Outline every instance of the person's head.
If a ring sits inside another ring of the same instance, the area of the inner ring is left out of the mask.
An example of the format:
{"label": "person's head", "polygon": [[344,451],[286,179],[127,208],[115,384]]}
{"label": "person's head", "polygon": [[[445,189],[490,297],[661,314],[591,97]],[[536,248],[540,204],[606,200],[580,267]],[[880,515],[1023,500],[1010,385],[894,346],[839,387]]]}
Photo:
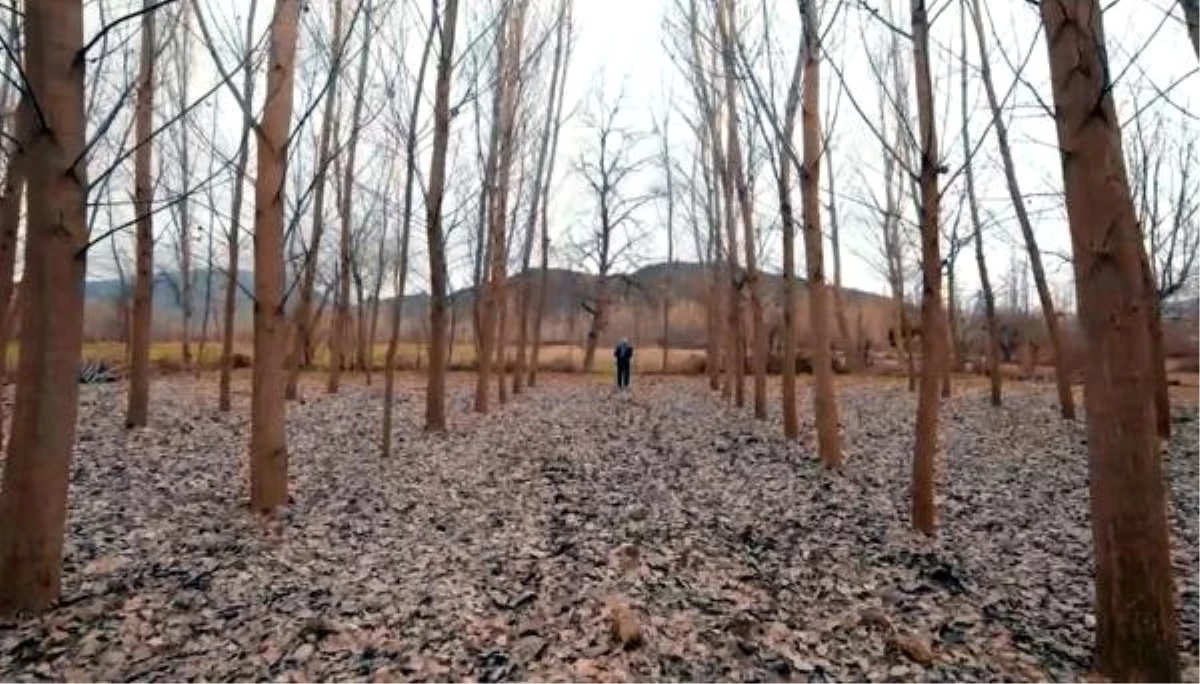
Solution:
{"label": "person's head", "polygon": [[629,346],[629,341],[627,337],[624,337],[620,338],[619,343],[622,346]]}

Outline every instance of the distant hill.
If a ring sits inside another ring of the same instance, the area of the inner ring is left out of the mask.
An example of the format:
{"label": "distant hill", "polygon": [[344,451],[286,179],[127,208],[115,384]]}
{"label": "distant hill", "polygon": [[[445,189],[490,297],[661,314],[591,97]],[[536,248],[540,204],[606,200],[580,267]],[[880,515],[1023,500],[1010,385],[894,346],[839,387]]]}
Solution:
{"label": "distant hill", "polygon": [[[704,315],[708,295],[707,271],[703,265],[687,262],[649,264],[630,273],[609,275],[608,292],[610,307],[607,337],[627,335],[645,344],[661,338],[662,305],[665,298],[671,302],[671,344],[702,346],[705,332]],[[557,267],[546,272],[548,297],[542,334],[550,342],[578,343],[584,341],[591,317],[586,308],[592,304],[597,283],[596,275]],[[93,339],[118,337],[123,327],[116,308],[122,289],[119,279],[87,281],[85,292],[88,310],[87,335]],[[885,341],[893,315],[890,299],[869,293],[847,289],[842,292],[850,325],[877,343]],[[154,296],[155,335],[159,337],[177,336],[182,314],[174,274],[162,273],[155,279]],[[401,333],[408,340],[424,339],[430,298],[424,292],[403,297]],[[451,293],[452,317],[455,339],[470,339],[474,292],[469,287]],[[238,274],[242,290],[238,293],[237,332],[247,336],[251,327],[253,275],[245,271]],[[783,278],[778,274],[762,274],[765,317],[775,325],[781,316],[779,304]],[[529,278],[535,289],[541,278],[541,271],[513,274],[509,279],[509,311],[516,313],[519,293]],[[224,300],[225,279],[222,272],[212,272],[211,314],[219,320]],[[807,286],[801,279],[797,285],[797,329],[802,339],[807,329]],[[193,317],[198,328],[203,311],[205,270],[197,273]],[[381,316],[386,316],[394,300],[381,301]]]}

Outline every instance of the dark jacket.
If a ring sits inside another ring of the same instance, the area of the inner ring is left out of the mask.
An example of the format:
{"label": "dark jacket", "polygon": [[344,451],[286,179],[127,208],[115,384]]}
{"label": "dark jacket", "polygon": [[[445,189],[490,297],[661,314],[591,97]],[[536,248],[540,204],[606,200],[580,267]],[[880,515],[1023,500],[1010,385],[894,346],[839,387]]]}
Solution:
{"label": "dark jacket", "polygon": [[618,364],[627,364],[630,362],[634,352],[632,345],[625,343],[619,343],[614,350],[614,357]]}

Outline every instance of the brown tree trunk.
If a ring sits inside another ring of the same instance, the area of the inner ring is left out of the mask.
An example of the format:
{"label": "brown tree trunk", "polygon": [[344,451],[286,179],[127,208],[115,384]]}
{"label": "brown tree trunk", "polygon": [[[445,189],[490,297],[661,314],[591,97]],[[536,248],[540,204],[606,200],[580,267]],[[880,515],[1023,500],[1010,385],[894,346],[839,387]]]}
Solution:
{"label": "brown tree trunk", "polygon": [[[9,312],[15,299],[14,277],[23,194],[25,189],[28,161],[27,149],[34,135],[34,124],[32,104],[27,95],[22,95],[16,111],[13,141],[9,151],[9,161],[0,203],[0,393],[8,381],[8,351],[12,336],[12,319]],[[5,422],[0,409],[0,446],[3,446]]]}
{"label": "brown tree trunk", "polygon": [[1118,681],[1179,681],[1179,644],[1162,462],[1155,444],[1149,335],[1145,323],[1140,234],[1124,165],[1121,138],[1106,55],[1101,7],[1095,0],[1041,4],[1041,14],[1047,42],[1070,229],[1079,313],[1086,347],[1085,402],[1096,585],[1096,668],[1104,675]]}
{"label": "brown tree trunk", "polygon": [[326,174],[331,164],[333,128],[338,117],[338,86],[346,40],[343,34],[343,0],[335,0],[333,6],[332,41],[329,74],[331,81],[326,97],[322,121],[317,144],[317,165],[314,171],[318,177],[313,188],[313,220],[310,243],[306,251],[302,269],[299,299],[295,314],[295,338],[287,360],[288,372],[285,395],[288,400],[295,400],[299,397],[298,384],[301,368],[309,362],[307,350],[311,348],[316,320],[312,312],[319,255],[325,224]]}
{"label": "brown tree trunk", "polygon": [[[362,109],[370,55],[370,39],[373,33],[370,18],[370,2],[367,0],[365,12],[368,20],[364,22],[364,43],[360,51],[359,69],[352,109],[351,122],[339,209],[340,231],[339,258],[339,285],[335,317],[336,321],[331,330],[331,361],[327,387],[327,393],[338,393],[341,370],[346,361],[347,337],[350,331],[350,290],[353,265],[352,242],[353,200],[355,180],[357,146],[362,117]],[[365,361],[361,342],[363,331],[361,319],[358,328],[358,361]],[[361,281],[357,281],[360,287],[356,289],[361,299]]]}
{"label": "brown tree trunk", "polygon": [[[234,186],[232,193],[228,239],[228,265],[223,318],[221,365],[219,384],[219,410],[228,412],[231,408],[231,379],[233,363],[234,332],[236,320],[237,296],[239,285],[239,259],[242,205],[249,152],[249,141],[254,122],[244,113],[244,122],[239,144]],[[247,51],[253,43],[254,25],[259,0],[251,0],[248,8],[244,44]],[[255,80],[254,70],[246,69],[242,87],[243,102],[252,102]]]}
{"label": "brown tree trunk", "polygon": [[729,175],[736,191],[744,235],[746,258],[746,272],[745,285],[749,291],[751,311],[752,365],[754,376],[754,416],[759,419],[765,419],[767,415],[766,380],[767,354],[767,339],[756,251],[756,237],[753,219],[753,205],[746,179],[738,128],[738,119],[735,52],[733,47],[737,40],[736,12],[733,0],[725,0],[718,9],[718,25],[724,45],[726,113]]}
{"label": "brown tree trunk", "polygon": [[287,176],[288,153],[300,6],[300,0],[276,0],[270,31],[265,102],[257,139],[257,168],[255,188],[254,273],[254,356],[252,385],[250,450],[251,508],[265,513],[288,502],[288,459],[285,428],[285,346],[287,334],[283,297],[284,265],[283,261],[284,189]]}
{"label": "brown tree trunk", "polygon": [[430,336],[425,428],[426,432],[444,432],[446,428],[445,407],[447,272],[444,232],[442,226],[442,206],[444,194],[446,162],[451,114],[449,101],[459,0],[446,0],[446,4],[439,55],[434,107],[434,133],[426,203],[427,240],[430,268]]}
{"label": "brown tree trunk", "polygon": [[921,240],[922,254],[922,357],[912,478],[912,523],[917,530],[930,536],[935,532],[935,510],[934,493],[940,405],[938,382],[943,375],[946,358],[941,297],[940,212],[940,194],[938,179],[939,158],[928,48],[928,20],[924,0],[911,0],[914,62],[921,148],[920,177]]}
{"label": "brown tree trunk", "polygon": [[805,247],[810,305],[810,324],[813,332],[814,402],[819,454],[825,469],[839,468],[842,461],[837,401],[835,393],[830,351],[828,292],[824,273],[823,238],[820,223],[820,196],[821,128],[819,116],[820,56],[819,28],[814,0],[801,0],[801,12],[803,16],[806,60],[804,70],[802,106],[804,171],[801,181]]}
{"label": "brown tree trunk", "polygon": [[151,139],[154,89],[155,13],[152,0],[143,0],[143,7],[137,95],[135,110],[135,136],[137,147],[135,154],[135,195],[134,208],[136,216],[136,275],[131,336],[131,362],[126,420],[127,428],[143,427],[147,424],[149,395],[149,373],[152,326],[153,257],[154,244],[153,227],[153,190],[150,177],[152,161],[153,143]]}
{"label": "brown tree trunk", "polygon": [[188,85],[190,81],[192,26],[191,14],[192,3],[184,2],[179,8],[181,16],[175,39],[181,44],[178,56],[177,85],[179,97],[178,104],[180,116],[177,126],[180,144],[178,149],[180,172],[183,184],[181,200],[178,205],[180,302],[181,314],[181,354],[183,367],[187,371],[192,370],[195,362],[192,352],[192,319],[194,312],[192,233],[190,202],[192,175],[189,140],[190,118],[188,110]]}
{"label": "brown tree trunk", "polygon": [[[523,278],[520,295],[519,329],[517,347],[517,355],[513,378],[513,394],[520,393],[525,382],[532,387],[536,379],[537,349],[540,344],[540,330],[534,333],[532,356],[532,365],[527,364],[527,350],[531,310],[535,307],[533,297],[533,276],[530,270],[538,218],[543,201],[547,201],[553,166],[552,139],[557,138],[558,101],[561,97],[560,83],[564,69],[564,33],[567,29],[568,1],[559,0],[555,30],[555,44],[544,130],[542,134],[536,163],[530,207],[526,224],[526,237],[523,253]],[[547,238],[543,238],[543,259],[547,258],[545,247]],[[538,312],[536,324],[540,329],[542,315]],[[541,290],[538,295],[539,299],[545,296]],[[545,270],[544,264],[541,274],[544,280]]]}
{"label": "brown tree trunk", "polygon": [[827,146],[825,150],[826,175],[828,179],[830,241],[833,260],[833,303],[838,331],[841,343],[844,348],[847,367],[852,371],[862,370],[863,361],[859,354],[859,337],[850,331],[845,304],[845,294],[842,281],[840,227],[836,193],[832,150]]}
{"label": "brown tree trunk", "polygon": [[1156,434],[1163,440],[1169,439],[1171,434],[1171,408],[1163,340],[1161,304],[1154,276],[1144,242],[1139,237],[1141,269],[1143,281],[1143,291],[1146,296],[1145,308],[1147,317],[1150,347],[1150,358],[1153,386]]}
{"label": "brown tree trunk", "polygon": [[419,116],[428,64],[439,22],[438,0],[433,0],[431,15],[431,24],[426,35],[411,104],[405,142],[405,177],[402,221],[401,226],[397,284],[391,314],[391,327],[385,359],[384,376],[385,380],[382,431],[382,456],[386,458],[391,455],[392,439],[392,421],[394,402],[394,377],[402,317],[402,306],[408,272],[408,259],[415,177],[417,172],[417,149]]}
{"label": "brown tree trunk", "polygon": [[85,60],[79,58],[83,43],[84,12],[82,0],[25,3],[25,80],[42,116],[29,141],[27,233],[25,244],[17,381],[11,435],[3,466],[3,482],[0,491],[0,614],[43,610],[59,597],[70,460],[76,429],[78,390],[78,367],[81,350],[87,237],[84,87]]}
{"label": "brown tree trunk", "polygon": [[1055,359],[1056,382],[1061,414],[1066,419],[1075,419],[1074,401],[1071,385],[1070,359],[1064,344],[1056,311],[1045,275],[1040,252],[1017,177],[1008,138],[1008,133],[1000,103],[991,77],[987,45],[982,20],[979,0],[972,0],[971,10],[980,54],[980,74],[985,88],[1009,193],[1025,243],[1049,339],[1052,346]]}

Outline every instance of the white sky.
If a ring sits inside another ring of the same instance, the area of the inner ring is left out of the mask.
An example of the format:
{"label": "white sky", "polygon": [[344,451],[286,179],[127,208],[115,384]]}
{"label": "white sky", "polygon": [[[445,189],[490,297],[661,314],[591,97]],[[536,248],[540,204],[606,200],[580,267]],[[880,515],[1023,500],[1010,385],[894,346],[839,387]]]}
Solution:
{"label": "white sky", "polygon": [[[622,119],[629,128],[649,132],[653,118],[673,106],[687,108],[691,94],[665,49],[663,22],[676,0],[574,0],[576,38],[567,85],[567,109],[574,112],[562,133],[552,205],[553,261],[562,266],[579,263],[569,243],[583,234],[594,219],[594,201],[573,169],[589,137],[581,110],[622,90],[628,106]],[[1144,104],[1169,87],[1169,99],[1159,99],[1144,111],[1172,141],[1195,137],[1200,100],[1196,64],[1174,1],[1115,2],[1105,16],[1112,72],[1118,75],[1116,92],[1123,120],[1132,114],[1134,98]],[[881,148],[846,97],[841,96],[834,144],[843,239],[844,284],[882,293],[886,283],[876,267],[878,218],[864,207],[872,193],[880,194]],[[1053,126],[1030,87],[1018,85],[1012,95],[1010,130],[1021,180],[1044,252],[1066,254],[1070,247],[1059,194],[1060,170]],[[988,2],[997,34],[990,39],[997,90],[1007,94],[1014,79],[1000,52],[1015,62],[1033,49],[1024,76],[1029,85],[1048,101],[1048,72],[1036,9],[1024,2]],[[933,2],[934,11],[947,7],[934,24],[932,53],[942,154],[951,170],[961,167],[958,62],[958,2]],[[881,22],[847,1],[825,47],[846,77],[847,90],[868,114],[878,111],[878,94],[863,56],[864,44],[876,45],[890,34]],[[982,147],[977,173],[984,215],[996,219],[986,236],[993,281],[1003,278],[1020,243],[992,137]],[[797,45],[798,13],[792,0],[742,0],[740,7],[773,7],[771,23],[785,81]],[[385,143],[386,110],[364,134],[356,176],[364,183],[383,177],[396,148]],[[221,154],[232,157],[241,115],[223,90],[214,106],[197,110],[192,126],[207,131],[214,116],[219,120]],[[471,111],[467,106],[453,122],[452,174],[476,165]],[[402,42],[407,69],[415,69],[421,43],[412,10],[428,12],[427,2],[396,0],[408,13],[408,31],[393,19],[386,35]],[[648,233],[639,250],[641,263],[661,260],[667,253],[662,205],[641,214]],[[756,218],[763,227],[776,222],[778,201],[769,168],[764,164],[758,174]],[[251,0],[200,0],[207,17],[218,32],[227,32]],[[451,234],[452,284],[460,288],[469,277],[468,226]],[[414,274],[408,291],[421,290],[426,280],[421,208],[417,209],[413,243]],[[194,51],[193,97],[215,83],[216,73],[198,39]],[[977,141],[989,119],[980,81],[972,80],[972,136]],[[974,292],[977,282],[973,253],[968,248],[959,258],[958,278],[961,293]],[[682,121],[674,118],[671,131],[676,156],[688,167],[692,142]],[[1059,291],[1069,298],[1070,269],[1059,257],[1047,256],[1044,260]],[[110,277],[114,272],[110,248],[101,244],[89,263],[90,277]],[[321,67],[311,66],[299,76],[296,103],[300,110],[310,98]],[[947,228],[958,212],[963,181],[960,173],[942,205]],[[374,60],[372,88],[399,72],[395,56]],[[777,231],[763,236],[765,267],[778,268],[780,251]],[[683,226],[677,226],[676,258],[693,259],[692,241]],[[897,25],[908,28],[908,2],[880,0],[881,12],[892,1]],[[302,33],[302,57],[320,58],[321,47],[309,32]],[[330,0],[312,0],[306,22],[328,16]],[[840,86],[833,69],[824,68],[823,96],[832,98]],[[464,13],[466,26],[460,25],[459,50],[480,28]],[[464,0],[469,15],[486,16],[490,0]],[[553,0],[533,0],[539,23],[553,12]],[[460,180],[451,195],[464,203],[477,191]],[[157,257],[163,269],[171,265],[170,238],[165,236]],[[297,139],[311,147],[320,109]],[[206,176],[208,156],[195,154],[193,178]],[[467,90],[465,62],[456,75],[455,98]],[[227,181],[215,190],[218,206],[227,212]],[[761,17],[747,13],[746,35],[755,36]],[[662,183],[653,170],[637,181],[643,188]],[[136,50],[136,22],[124,32],[130,50]],[[387,195],[397,199],[402,175],[397,173]],[[214,220],[199,206],[193,210],[202,225]],[[363,214],[371,201],[361,192],[356,203]],[[157,217],[162,232],[169,232],[168,213]],[[224,246],[218,239],[216,262],[224,264]],[[271,0],[259,0],[261,18],[269,11]],[[128,249],[132,236],[121,235],[117,247]],[[296,171],[310,174],[312,163],[307,158]],[[653,152],[658,141],[647,139],[645,152]],[[974,34],[969,32],[971,59],[975,60]],[[248,223],[253,214],[249,203],[242,213]],[[473,208],[460,217],[474,222]],[[332,186],[327,200],[332,224]],[[827,0],[826,18],[837,0]],[[432,93],[432,68],[426,89]],[[354,70],[348,68],[346,90]],[[743,117],[750,104],[742,100]]]}

